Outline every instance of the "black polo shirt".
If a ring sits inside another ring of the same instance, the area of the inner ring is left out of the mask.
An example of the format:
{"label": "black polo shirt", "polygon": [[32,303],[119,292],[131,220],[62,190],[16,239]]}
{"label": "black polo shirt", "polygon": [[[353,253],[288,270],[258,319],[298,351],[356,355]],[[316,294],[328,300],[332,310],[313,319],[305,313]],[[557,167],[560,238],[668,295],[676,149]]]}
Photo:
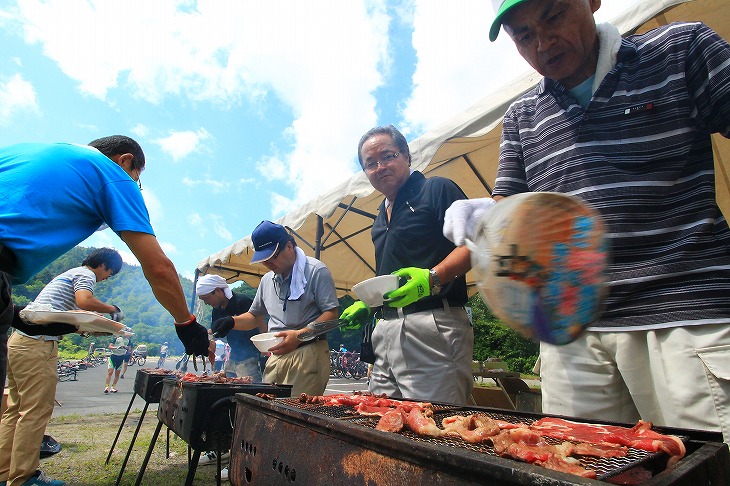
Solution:
{"label": "black polo shirt", "polygon": [[[375,247],[376,275],[386,275],[405,267],[431,268],[439,263],[455,249],[455,245],[443,235],[444,213],[455,200],[466,199],[466,195],[453,181],[440,177],[425,178],[421,172],[414,171],[397,193],[392,210],[390,223],[386,222],[385,200],[380,205],[378,215],[372,227],[372,239]],[[421,301],[448,299],[450,302],[464,305],[467,300],[466,281],[464,275],[444,286],[440,295],[426,298]]]}

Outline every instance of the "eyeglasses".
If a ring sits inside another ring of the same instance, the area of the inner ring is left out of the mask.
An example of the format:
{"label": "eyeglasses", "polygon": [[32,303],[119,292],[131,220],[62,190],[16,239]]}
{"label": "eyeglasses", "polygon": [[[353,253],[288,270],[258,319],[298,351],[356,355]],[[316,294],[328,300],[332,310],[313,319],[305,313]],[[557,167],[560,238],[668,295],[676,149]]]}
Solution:
{"label": "eyeglasses", "polygon": [[389,165],[397,158],[402,154],[400,152],[396,152],[383,155],[379,160],[370,160],[364,164],[364,170],[367,172],[375,172],[378,168],[378,166],[385,167]]}
{"label": "eyeglasses", "polygon": [[136,181],[140,190],[141,191],[142,191],[141,176],[141,169],[137,169],[137,179]]}
{"label": "eyeglasses", "polygon": [[268,263],[272,262],[277,259],[286,247],[288,243],[288,240],[283,246],[279,246],[279,247],[276,252],[271,255],[268,259],[262,262],[263,263]]}

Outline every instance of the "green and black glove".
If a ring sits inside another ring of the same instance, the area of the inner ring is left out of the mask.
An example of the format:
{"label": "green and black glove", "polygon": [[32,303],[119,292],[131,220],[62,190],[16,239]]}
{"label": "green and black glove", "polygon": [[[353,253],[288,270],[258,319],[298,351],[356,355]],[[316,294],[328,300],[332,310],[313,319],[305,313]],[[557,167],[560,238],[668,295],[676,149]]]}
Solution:
{"label": "green and black glove", "polygon": [[397,270],[393,274],[407,279],[406,283],[395,290],[385,294],[388,306],[398,308],[407,306],[423,298],[431,295],[430,290],[430,274],[428,269],[412,267],[408,267]]}
{"label": "green and black glove", "polygon": [[365,319],[371,315],[371,309],[363,302],[358,300],[345,309],[338,319],[347,321],[349,323],[344,327],[347,329],[353,329],[361,326]]}

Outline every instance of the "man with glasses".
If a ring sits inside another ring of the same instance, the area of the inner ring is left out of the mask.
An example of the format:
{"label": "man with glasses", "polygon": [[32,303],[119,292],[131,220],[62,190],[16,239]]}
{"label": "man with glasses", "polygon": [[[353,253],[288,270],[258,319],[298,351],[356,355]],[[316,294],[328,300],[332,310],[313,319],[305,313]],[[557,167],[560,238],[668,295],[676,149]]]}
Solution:
{"label": "man with glasses", "polygon": [[[7,379],[8,400],[7,407],[0,420],[0,478],[21,481],[16,484],[36,485],[40,484],[63,485],[63,481],[50,479],[42,471],[38,470],[40,451],[45,429],[52,414],[58,377],[57,370],[59,335],[32,335],[16,330],[8,340],[8,356]],[[93,295],[96,284],[118,273],[122,267],[122,256],[111,248],[102,248],[90,253],[79,267],[73,268],[57,276],[44,287],[28,308],[51,309],[58,311],[84,310],[109,314],[112,319],[119,321],[125,316],[118,306],[102,302]],[[44,333],[45,326],[34,326]],[[107,390],[110,381],[107,377]]]}
{"label": "man with glasses", "polygon": [[[334,281],[328,268],[319,260],[306,256],[283,226],[265,220],[256,227],[251,236],[254,248],[252,263],[261,263],[270,271],[263,276],[249,311],[236,317],[227,316],[214,321],[210,328],[216,337],[226,336],[230,330],[267,329],[278,337],[284,337],[283,341],[269,350],[272,354],[267,362],[264,374],[264,382],[294,385],[291,392],[293,397],[305,393],[311,395],[322,395],[329,379],[330,366],[329,347],[324,335],[309,341],[299,341],[297,336],[306,330],[306,325],[312,322],[337,319],[338,303]],[[268,326],[264,321],[268,316]]]}
{"label": "man with glasses", "polygon": [[375,358],[369,384],[369,391],[398,398],[405,397],[460,404],[469,403],[473,382],[471,366],[473,351],[473,332],[465,307],[467,299],[465,275],[471,265],[467,248],[458,248],[442,235],[444,213],[452,202],[467,197],[453,181],[440,177],[426,178],[418,171],[411,172],[411,158],[406,138],[394,126],[380,126],[372,129],[363,135],[358,146],[359,161],[372,185],[385,196],[372,229],[377,275],[398,274],[406,283],[385,297],[390,301],[380,308],[370,309],[359,300],[344,311],[341,318],[353,323],[373,313],[379,320],[372,334],[372,342]]}

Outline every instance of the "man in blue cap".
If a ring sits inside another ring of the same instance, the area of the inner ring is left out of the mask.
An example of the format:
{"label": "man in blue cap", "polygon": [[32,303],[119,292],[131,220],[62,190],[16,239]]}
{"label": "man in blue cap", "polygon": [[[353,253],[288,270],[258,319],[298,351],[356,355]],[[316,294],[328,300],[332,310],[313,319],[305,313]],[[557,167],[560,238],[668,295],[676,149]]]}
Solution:
{"label": "man in blue cap", "polygon": [[[593,15],[601,5],[601,0],[493,0],[497,13],[489,35],[493,41],[503,27],[521,54],[545,79],[511,104],[504,117],[498,172],[492,195],[495,200],[525,192],[559,192],[577,196],[602,214],[612,252],[608,272],[610,293],[601,316],[575,342],[562,346],[540,343],[543,412],[622,422],[651,421],[658,425],[721,431],[730,442],[730,354],[730,229],[716,202],[712,132],[730,137],[730,45],[709,27],[697,22],[678,22],[624,38],[609,24],[596,25]],[[459,245],[470,237],[477,214],[489,210],[490,200],[476,199],[453,204],[446,213],[443,233]]]}
{"label": "man in blue cap", "polygon": [[252,263],[260,263],[270,270],[262,278],[249,311],[240,315],[223,317],[213,322],[211,329],[216,337],[223,337],[231,330],[267,329],[265,319],[268,315],[268,331],[276,333],[276,337],[284,337],[283,341],[270,349],[272,356],[268,359],[264,373],[264,382],[293,385],[292,397],[303,393],[311,395],[322,395],[329,379],[330,366],[329,347],[324,335],[309,341],[299,341],[297,336],[306,330],[308,323],[337,319],[338,303],[334,281],[328,268],[319,260],[306,256],[283,226],[264,220],[256,227],[251,236],[254,248]]}

